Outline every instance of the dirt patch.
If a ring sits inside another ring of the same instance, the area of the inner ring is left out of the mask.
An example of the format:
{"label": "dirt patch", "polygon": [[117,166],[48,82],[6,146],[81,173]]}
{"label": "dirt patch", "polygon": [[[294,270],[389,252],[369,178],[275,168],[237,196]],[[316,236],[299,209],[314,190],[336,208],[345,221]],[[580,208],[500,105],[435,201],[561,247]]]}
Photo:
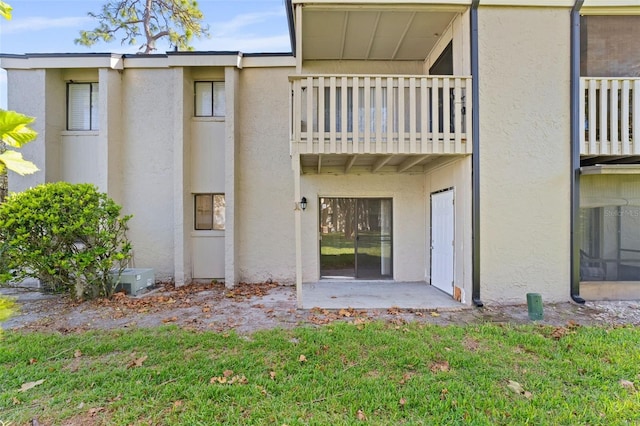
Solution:
{"label": "dirt patch", "polygon": [[[244,335],[260,330],[275,328],[290,328],[303,325],[320,326],[337,321],[345,321],[357,324],[367,321],[380,319],[396,324],[415,322],[443,325],[456,324],[506,323],[519,324],[530,323],[526,305],[494,305],[481,308],[467,307],[455,311],[433,312],[416,311],[393,308],[382,310],[325,309],[297,310],[295,288],[274,283],[240,284],[233,289],[226,289],[223,284],[211,283],[175,288],[168,284],[145,296],[133,298],[118,293],[112,300],[103,299],[79,303],[67,297],[48,295],[15,289],[3,289],[2,293],[17,297],[20,312],[4,323],[2,328],[65,333],[86,331],[92,329],[116,329],[140,327],[154,327],[164,324],[173,324],[186,329],[226,332],[232,330]],[[569,324],[598,325],[640,324],[640,302],[589,302],[583,306],[572,303],[544,304],[544,320],[537,323],[561,326]]]}

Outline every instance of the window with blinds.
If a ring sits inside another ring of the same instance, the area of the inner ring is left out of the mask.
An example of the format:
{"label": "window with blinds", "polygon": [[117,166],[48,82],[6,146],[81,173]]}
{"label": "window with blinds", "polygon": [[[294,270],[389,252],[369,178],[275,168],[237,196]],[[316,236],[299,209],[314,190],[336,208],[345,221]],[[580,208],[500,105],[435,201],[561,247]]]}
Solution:
{"label": "window with blinds", "polygon": [[197,81],[194,86],[195,88],[195,116],[200,117],[225,117],[225,93],[224,88],[226,84],[222,81]]}
{"label": "window with blinds", "polygon": [[67,83],[67,130],[99,130],[98,100],[99,88],[99,83]]}

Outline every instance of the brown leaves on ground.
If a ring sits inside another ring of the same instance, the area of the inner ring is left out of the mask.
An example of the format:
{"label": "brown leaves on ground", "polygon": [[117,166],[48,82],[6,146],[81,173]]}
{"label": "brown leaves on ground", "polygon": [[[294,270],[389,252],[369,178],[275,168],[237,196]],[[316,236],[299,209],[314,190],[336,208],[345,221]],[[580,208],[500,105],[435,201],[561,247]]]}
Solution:
{"label": "brown leaves on ground", "polygon": [[363,410],[359,409],[357,412],[357,419],[361,421],[365,421],[367,420],[367,416],[364,414]]}
{"label": "brown leaves on ground", "polygon": [[225,292],[225,297],[234,299],[239,301],[243,301],[245,299],[255,297],[261,297],[265,295],[272,289],[280,285],[276,282],[270,281],[265,283],[255,284],[251,284],[242,282],[230,289]]}
{"label": "brown leaves on ground", "polygon": [[450,366],[448,362],[449,361],[443,360],[441,361],[436,361],[432,362],[429,368],[432,373],[445,372],[451,371],[450,370]]}
{"label": "brown leaves on ground", "polygon": [[127,368],[133,368],[142,367],[143,364],[148,358],[147,354],[141,357],[135,357],[135,353],[134,353],[130,356],[132,356],[132,360],[127,364]]}
{"label": "brown leaves on ground", "polygon": [[363,325],[370,319],[366,310],[361,310],[359,311],[349,307],[336,311],[316,307],[312,308],[308,317],[308,321],[315,325],[326,325],[338,321],[348,321],[349,319],[353,319],[352,323],[359,326]]}
{"label": "brown leaves on ground", "polygon": [[21,388],[17,391],[20,392],[24,392],[42,384],[43,382],[44,384],[45,379],[41,379],[41,380],[34,381],[25,383],[21,385]]}
{"label": "brown leaves on ground", "polygon": [[231,370],[225,370],[221,376],[215,376],[210,379],[210,384],[229,384],[227,385],[239,384],[243,385],[248,383],[248,379],[243,375],[237,375]]}
{"label": "brown leaves on ground", "polygon": [[620,385],[624,388],[630,391],[635,392],[636,390],[635,386],[633,382],[625,379],[621,379],[619,382]]}
{"label": "brown leaves on ground", "polygon": [[528,391],[525,390],[521,384],[515,381],[509,380],[507,386],[507,388],[514,392],[515,393],[523,396],[528,399],[532,398],[532,393]]}

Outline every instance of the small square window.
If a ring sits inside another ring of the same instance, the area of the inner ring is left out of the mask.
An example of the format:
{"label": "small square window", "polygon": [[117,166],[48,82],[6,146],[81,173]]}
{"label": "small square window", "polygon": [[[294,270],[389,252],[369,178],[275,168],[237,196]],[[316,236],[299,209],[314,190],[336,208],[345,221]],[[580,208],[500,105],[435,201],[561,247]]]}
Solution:
{"label": "small square window", "polygon": [[195,194],[195,230],[225,230],[225,194]]}
{"label": "small square window", "polygon": [[99,93],[99,83],[67,83],[67,130],[99,130],[99,125],[98,99]]}
{"label": "small square window", "polygon": [[195,116],[200,117],[225,117],[225,82],[199,81],[194,84],[195,90]]}

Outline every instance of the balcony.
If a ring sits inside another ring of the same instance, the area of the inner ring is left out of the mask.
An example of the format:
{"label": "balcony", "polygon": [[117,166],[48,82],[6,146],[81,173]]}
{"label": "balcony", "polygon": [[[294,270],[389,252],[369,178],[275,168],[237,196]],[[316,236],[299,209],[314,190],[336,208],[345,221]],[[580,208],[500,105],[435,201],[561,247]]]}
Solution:
{"label": "balcony", "polygon": [[380,154],[387,155],[468,154],[472,152],[471,129],[471,77],[455,76],[344,75],[296,75],[290,77],[292,96],[291,152],[298,154]]}
{"label": "balcony", "polygon": [[640,136],[637,131],[640,127],[640,78],[590,78],[583,77],[580,81],[580,123],[584,123],[584,129],[580,133],[580,153],[584,156],[635,156],[640,155]]}

